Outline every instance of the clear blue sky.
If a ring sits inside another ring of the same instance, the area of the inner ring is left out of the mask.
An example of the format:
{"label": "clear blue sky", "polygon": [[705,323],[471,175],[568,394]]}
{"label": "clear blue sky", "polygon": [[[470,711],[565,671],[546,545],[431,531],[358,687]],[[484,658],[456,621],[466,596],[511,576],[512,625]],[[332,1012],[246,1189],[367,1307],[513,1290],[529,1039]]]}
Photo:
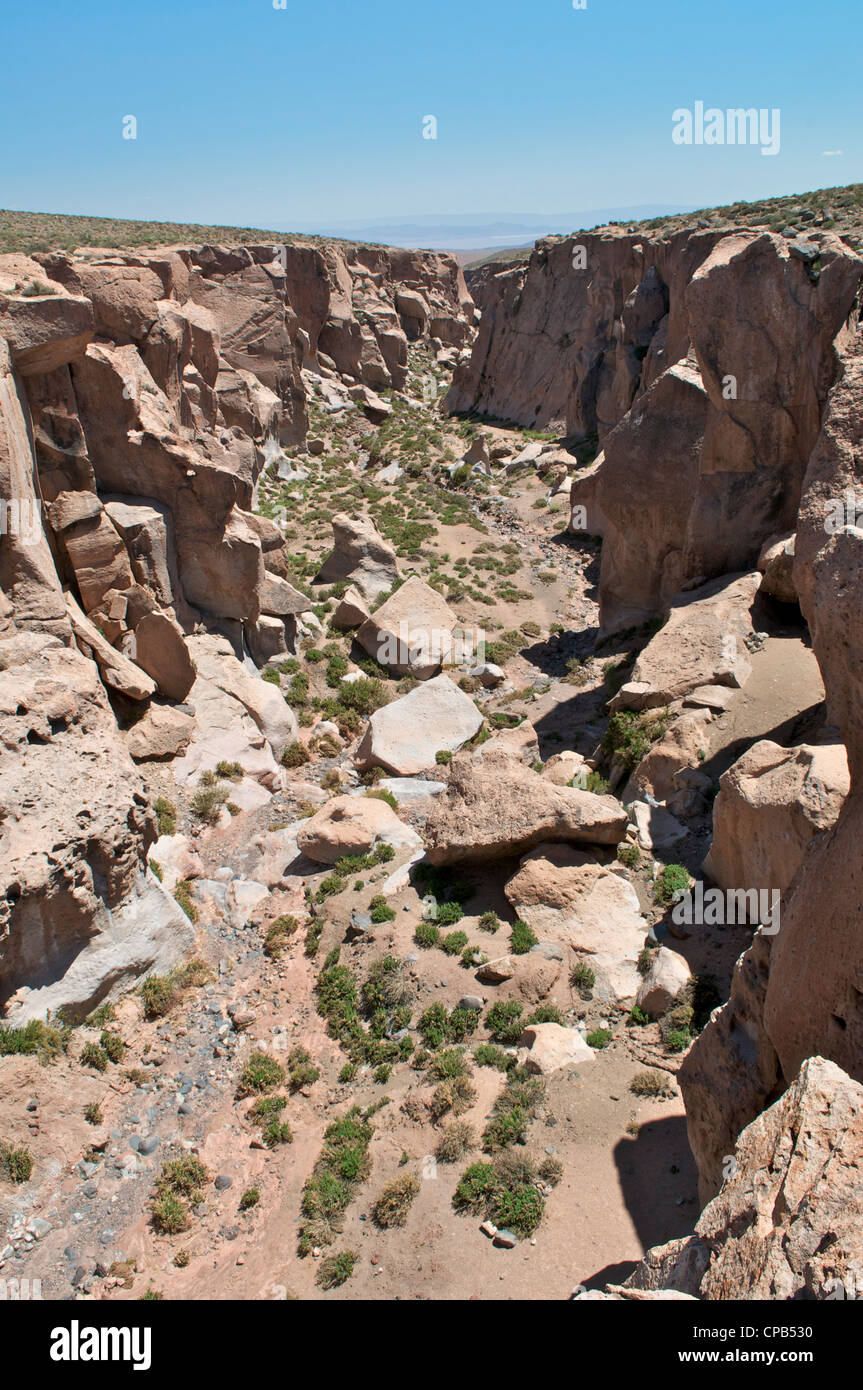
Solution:
{"label": "clear blue sky", "polygon": [[[283,11],[261,0],[4,0],[2,81],[0,85],[0,207],[304,230],[326,222],[435,213],[551,212],[656,202],[693,207],[863,180],[862,0],[721,0],[590,0],[581,12],[567,0],[287,0]],[[709,105],[781,108],[781,153],[768,158],[752,147],[677,147],[671,140],[671,112],[700,100]],[[439,120],[437,141],[421,139],[421,118],[432,113]],[[138,140],[121,139],[122,117],[137,117]]]}

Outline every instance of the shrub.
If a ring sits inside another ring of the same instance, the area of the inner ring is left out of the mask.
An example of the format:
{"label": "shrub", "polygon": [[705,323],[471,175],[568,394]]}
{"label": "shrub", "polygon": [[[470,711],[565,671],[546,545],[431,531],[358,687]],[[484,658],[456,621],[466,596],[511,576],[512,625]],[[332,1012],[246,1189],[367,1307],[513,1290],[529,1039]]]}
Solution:
{"label": "shrub", "polygon": [[493,1039],[498,1042],[506,1044],[513,1044],[520,1036],[523,1031],[522,1014],[523,1010],[521,1005],[512,999],[511,1001],[499,1001],[490,1008],[486,1017],[486,1022]]}
{"label": "shrub", "polygon": [[257,1205],[260,1201],[260,1193],[259,1189],[255,1187],[245,1189],[240,1199],[239,1208],[242,1212],[250,1209]]}
{"label": "shrub", "polygon": [[294,1091],[313,1084],[320,1077],[320,1070],[313,1065],[310,1053],[303,1046],[296,1046],[288,1055],[288,1084],[290,1089]]}
{"label": "shrub", "polygon": [[563,1025],[563,1015],[561,1011],[557,1006],[547,1003],[539,1006],[530,1014],[526,1021],[526,1026],[537,1024],[552,1023]]}
{"label": "shrub", "polygon": [[464,1050],[458,1046],[439,1051],[432,1057],[428,1068],[430,1076],[437,1080],[470,1075],[470,1068],[466,1060]]}
{"label": "shrub", "polygon": [[101,1033],[100,1044],[108,1058],[113,1063],[119,1063],[122,1059],[126,1050],[126,1045],[118,1035],[105,1030]]}
{"label": "shrub", "polygon": [[342,684],[339,689],[339,700],[346,708],[367,717],[389,702],[389,695],[383,681],[376,677],[363,677],[355,681]]}
{"label": "shrub", "polygon": [[684,1051],[688,1048],[692,1041],[692,1036],[688,1029],[673,1029],[668,1032],[664,1039],[667,1050],[673,1053],[679,1053]]}
{"label": "shrub", "polygon": [[167,1191],[155,1199],[152,1208],[152,1223],[157,1232],[170,1235],[179,1233],[189,1229],[191,1222],[190,1215],[186,1204],[171,1192]]}
{"label": "shrub", "polygon": [[478,920],[478,925],[481,930],[491,933],[496,932],[501,924],[496,912],[490,910],[483,913]]}
{"label": "shrub", "polygon": [[289,939],[300,925],[296,918],[290,915],[281,915],[273,921],[266,934],[263,946],[264,954],[269,958],[275,960],[280,959],[287,945]]}
{"label": "shrub", "polygon": [[432,923],[424,922],[420,922],[417,926],[414,933],[414,940],[417,945],[427,949],[438,945],[440,941],[440,932],[437,926]]}
{"label": "shrub", "polygon": [[80,1065],[92,1068],[103,1073],[107,1068],[109,1059],[107,1053],[96,1043],[88,1042],[83,1047],[79,1056]]}
{"label": "shrub", "polygon": [[439,1002],[435,1002],[421,1015],[417,1026],[420,1034],[429,1047],[438,1048],[446,1041],[448,1032],[448,1014],[444,1005]]}
{"label": "shrub", "polygon": [[679,864],[668,864],[664,868],[654,883],[654,896],[656,901],[664,905],[670,905],[675,899],[676,894],[686,892],[689,886],[689,875],[685,867]]}
{"label": "shrub", "polygon": [[493,1190],[495,1181],[493,1164],[489,1162],[477,1162],[467,1168],[458,1183],[453,1198],[453,1205],[457,1210],[476,1212],[484,1208]]}
{"label": "shrub", "polygon": [[190,810],[197,818],[208,824],[213,824],[218,820],[220,812],[228,799],[229,793],[226,787],[219,786],[205,788],[196,792],[190,800]]}
{"label": "shrub", "polygon": [[500,1187],[494,1194],[491,1204],[491,1216],[497,1225],[511,1230],[516,1234],[527,1238],[539,1225],[543,1214],[544,1204],[541,1195],[533,1184],[519,1184],[512,1187]]}
{"label": "shrub", "polygon": [[468,942],[467,934],[463,931],[455,931],[447,934],[443,939],[441,944],[444,951],[450,955],[459,955],[466,946]]}
{"label": "shrub", "polygon": [[274,1059],[261,1052],[252,1052],[242,1071],[237,1094],[241,1096],[255,1093],[262,1094],[273,1090],[285,1082],[285,1069]]}
{"label": "shrub", "polygon": [[92,1125],[97,1126],[103,1124],[103,1113],[98,1102],[90,1102],[85,1106],[84,1113],[85,1120]]}
{"label": "shrub", "polygon": [[594,970],[582,959],[575,963],[570,973],[570,983],[574,988],[587,991],[593,989],[596,978]]}
{"label": "shrub", "polygon": [[375,1223],[383,1229],[404,1226],[411,1206],[420,1190],[420,1182],[413,1173],[405,1173],[395,1177],[385,1185],[373,1206],[372,1212]]}
{"label": "shrub", "polygon": [[332,1254],[324,1258],[319,1265],[316,1276],[316,1281],[318,1285],[327,1290],[344,1284],[352,1276],[357,1257],[353,1251],[345,1251],[338,1254]]}
{"label": "shrub", "polygon": [[32,1020],[20,1028],[11,1028],[0,1026],[0,1055],[28,1055],[37,1054],[44,1065],[53,1060],[67,1047],[69,1036],[69,1029],[61,1031],[39,1020]]}
{"label": "shrub", "polygon": [[601,1050],[607,1047],[612,1039],[612,1033],[607,1029],[601,1028],[593,1031],[586,1036],[587,1045],[597,1050]]}
{"label": "shrub", "polygon": [[539,1168],[538,1173],[539,1178],[549,1186],[557,1186],[563,1175],[563,1164],[553,1156],[549,1156],[544,1159]]}
{"label": "shrub", "polygon": [[176,834],[176,823],[177,811],[172,802],[161,796],[153,802],[153,808],[157,817],[157,825],[159,837]]}
{"label": "shrub", "polygon": [[448,1078],[440,1082],[433,1093],[430,1106],[433,1117],[439,1119],[450,1110],[457,1116],[469,1109],[476,1100],[476,1090],[467,1075]]}
{"label": "shrub", "polygon": [[516,1066],[516,1058],[494,1044],[484,1043],[477,1046],[473,1053],[474,1059],[478,1065],[492,1067],[502,1072],[508,1072]]}
{"label": "shrub", "polygon": [[390,806],[394,811],[398,811],[398,803],[396,798],[392,792],[385,788],[375,788],[366,792],[365,796],[369,798],[381,800]]}
{"label": "shrub", "polygon": [[511,927],[511,953],[518,955],[528,953],[537,942],[537,938],[533,932],[526,923],[519,919]]}
{"label": "shrub", "polygon": [[395,910],[390,907],[385,898],[381,895],[374,896],[370,903],[370,911],[372,923],[381,924],[385,922],[394,920],[396,916]]}
{"label": "shrub", "polygon": [[653,1069],[639,1072],[632,1079],[630,1083],[630,1089],[632,1093],[640,1097],[650,1098],[662,1096],[665,1092],[667,1084],[664,1074],[660,1071]]}
{"label": "shrub", "polygon": [[299,741],[294,741],[286,747],[282,755],[281,761],[283,766],[287,768],[295,768],[304,765],[310,761],[310,755],[305,745]]}
{"label": "shrub", "polygon": [[15,1185],[19,1185],[29,1181],[32,1174],[33,1164],[32,1157],[26,1147],[9,1145],[0,1140],[0,1177]]}
{"label": "shrub", "polygon": [[636,1004],[631,1007],[628,1019],[629,1023],[635,1026],[647,1026],[650,1022],[650,1017]]}
{"label": "shrub", "polygon": [[443,1130],[435,1150],[435,1155],[440,1162],[451,1163],[458,1161],[475,1145],[476,1141],[472,1126],[466,1121],[457,1119],[450,1122]]}
{"label": "shrub", "polygon": [[625,867],[633,869],[637,867],[640,862],[641,854],[638,845],[632,842],[622,842],[617,849],[617,858]]}
{"label": "shrub", "polygon": [[198,910],[191,897],[191,884],[189,880],[179,880],[173,894],[175,901],[191,922],[196,923],[199,915]]}
{"label": "shrub", "polygon": [[150,1019],[165,1016],[175,1002],[177,992],[174,978],[170,975],[161,976],[151,975],[144,980],[141,986],[141,991],[144,1004],[145,1016]]}
{"label": "shrub", "polygon": [[438,765],[446,765],[451,763],[453,755],[452,750],[438,750],[435,755],[435,760]]}

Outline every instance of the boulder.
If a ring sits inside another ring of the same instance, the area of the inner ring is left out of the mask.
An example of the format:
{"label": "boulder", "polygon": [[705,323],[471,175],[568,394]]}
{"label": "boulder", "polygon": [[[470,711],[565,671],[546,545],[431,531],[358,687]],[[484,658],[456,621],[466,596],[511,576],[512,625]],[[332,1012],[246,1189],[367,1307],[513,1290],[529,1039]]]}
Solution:
{"label": "boulder", "polygon": [[758,568],[762,575],[760,590],[770,597],[784,603],[797,603],[798,599],[793,573],[795,550],[795,534],[791,532],[779,537],[770,537],[765,542],[758,557]]}
{"label": "boulder", "polygon": [[155,611],[144,616],[137,624],[134,632],[135,662],[153,678],[160,693],[169,700],[183,702],[195,682],[196,672],[186,641],[178,624],[171,614]]}
{"label": "boulder", "polygon": [[458,620],[441,595],[417,576],[411,576],[363,623],[357,634],[357,640],[364,649],[393,674],[408,675],[424,680],[437,674],[450,657],[453,646],[453,630],[458,624]]}
{"label": "boulder", "polygon": [[313,601],[297,590],[283,578],[265,569],[263,581],[259,587],[260,610],[263,614],[282,618],[310,611],[313,606]]}
{"label": "boulder", "polygon": [[162,835],[151,847],[148,854],[149,861],[158,865],[161,875],[161,882],[166,891],[173,893],[179,881],[202,877],[204,873],[204,865],[198,854],[194,851],[185,835],[177,833],[172,835]]}
{"label": "boulder", "polygon": [[473,701],[443,674],[425,682],[401,698],[376,711],[371,717],[354,759],[358,767],[381,766],[397,776],[409,776],[435,767],[435,756],[438,751],[456,751],[482,728],[483,718]]}
{"label": "boulder", "polygon": [[[227,639],[215,636],[200,636],[189,639],[188,643],[199,676],[243,707],[253,719],[270,745],[274,758],[280,759],[286,747],[297,739],[298,729],[296,717],[277,687],[255,675],[249,674],[235,656]],[[193,687],[192,702],[197,708],[196,691]]]}
{"label": "boulder", "polygon": [[671,602],[667,622],[640,653],[632,672],[632,682],[625,685],[609,703],[612,709],[640,709],[667,705],[702,685],[742,686],[751,672],[744,639],[753,632],[750,612],[761,578],[754,572],[746,575],[724,576],[690,592],[679,593]]}
{"label": "boulder", "polygon": [[367,603],[373,603],[390,590],[399,578],[396,553],[391,543],[382,537],[373,520],[366,516],[352,517],[341,512],[332,518],[334,549],[324,562],[316,578],[315,583],[333,584],[346,580],[359,590]]}
{"label": "boulder", "polygon": [[636,1003],[641,1010],[652,1018],[658,1018],[670,1009],[690,978],[689,964],[678,953],[663,946],[656,953],[636,997]]}
{"label": "boulder", "polygon": [[486,750],[482,759],[473,759],[466,753],[453,761],[448,789],[430,813],[425,829],[427,852],[433,865],[488,860],[521,854],[544,841],[561,841],[585,844],[616,845],[624,835],[628,818],[619,803],[612,796],[600,796],[576,788],[558,787],[504,753],[493,756]]}
{"label": "boulder", "polygon": [[712,845],[703,869],[721,888],[778,890],[784,894],[799,869],[812,839],[835,824],[850,788],[847,757],[843,744],[801,745],[787,749],[769,740],[761,740],[750,748],[720,779],[720,791],[714,803]]}
{"label": "boulder", "polygon": [[633,1002],[642,981],[637,969],[638,956],[645,943],[647,930],[634,889],[626,879],[594,861],[593,856],[566,844],[543,844],[523,858],[519,869],[506,885],[506,895],[515,912],[544,941],[558,942],[584,958],[596,975],[595,992],[602,1001],[613,1005]]}
{"label": "boulder", "polygon": [[144,715],[130,730],[126,741],[128,750],[134,761],[161,760],[174,757],[187,747],[195,731],[194,717],[170,706],[151,703]]}
{"label": "boulder", "polygon": [[637,830],[638,845],[646,851],[666,849],[686,836],[689,831],[667,810],[661,806],[654,806],[642,800],[629,804],[627,809]]}
{"label": "boulder", "polygon": [[156,692],[156,684],[139,666],[113,647],[83,613],[70,593],[66,593],[66,608],[76,641],[86,655],[91,655],[97,664],[106,685],[133,700],[138,701],[147,699]]}
{"label": "boulder", "polygon": [[416,832],[403,822],[385,801],[372,797],[339,796],[332,799],[303,824],[297,835],[297,844],[304,854],[319,863],[333,864],[345,856],[365,855],[381,843],[391,845],[394,849],[414,851],[421,848],[422,842]]}
{"label": "boulder", "polygon": [[554,1023],[533,1024],[525,1029],[519,1041],[519,1062],[529,1072],[547,1076],[566,1067],[595,1062],[595,1053],[579,1033],[572,1029]]}
{"label": "boulder", "polygon": [[151,591],[159,605],[166,607],[172,605],[174,598],[170,567],[171,550],[168,537],[169,515],[167,509],[155,503],[132,503],[118,499],[106,501],[105,510],[125,545],[136,581]]}
{"label": "boulder", "polygon": [[338,603],[331,620],[333,626],[341,630],[348,630],[359,627],[369,618],[369,605],[359,589],[351,584],[345,591]]}
{"label": "boulder", "polygon": [[742,1131],[732,1153],[726,1155],[722,1190],[704,1207],[692,1235],[651,1250],[627,1281],[627,1287],[645,1289],[672,1288],[701,1299],[721,1301],[859,1299],[863,1230],[859,1193],[859,1173],[863,1155],[863,1087],[830,1061],[815,1055],[805,1060],[789,1089]]}
{"label": "boulder", "polygon": [[147,852],[156,837],[155,821],[139,775],[125,750],[95,664],[47,633],[20,633],[0,638],[0,852],[5,883],[16,888],[0,897],[0,1013],[17,1025],[65,1007],[78,1019],[137,984],[146,973],[165,970],[192,947],[193,933],[190,922],[147,869]]}

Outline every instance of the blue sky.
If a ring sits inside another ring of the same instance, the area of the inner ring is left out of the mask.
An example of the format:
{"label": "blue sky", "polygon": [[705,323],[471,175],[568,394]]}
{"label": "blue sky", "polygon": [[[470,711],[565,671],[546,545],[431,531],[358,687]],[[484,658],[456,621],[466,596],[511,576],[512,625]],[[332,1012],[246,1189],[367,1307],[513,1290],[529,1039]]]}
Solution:
{"label": "blue sky", "polygon": [[[565,0],[372,0],[287,0],[283,11],[270,0],[110,0],[4,1],[4,72],[0,92],[0,207],[303,230],[338,221],[456,213],[552,212],[649,203],[694,207],[863,180],[863,88],[859,73],[863,17],[861,0],[731,0],[709,5],[702,0],[588,0],[584,11]],[[709,105],[781,108],[781,151],[772,158],[749,146],[678,146],[671,141],[672,112],[700,100]],[[138,139],[122,140],[122,119],[137,117]],[[422,118],[437,117],[438,139],[422,139]]]}

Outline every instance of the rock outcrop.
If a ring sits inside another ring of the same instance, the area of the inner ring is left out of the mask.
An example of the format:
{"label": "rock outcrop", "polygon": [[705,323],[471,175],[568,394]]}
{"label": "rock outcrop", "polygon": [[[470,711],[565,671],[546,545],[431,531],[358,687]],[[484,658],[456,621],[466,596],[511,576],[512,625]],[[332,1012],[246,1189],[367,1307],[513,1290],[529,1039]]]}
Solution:
{"label": "rock outcrop", "polygon": [[521,854],[544,842],[563,842],[588,845],[616,845],[623,837],[627,822],[626,813],[614,797],[554,785],[503,751],[494,756],[486,749],[483,757],[473,757],[467,752],[453,760],[447,792],[436,803],[426,823],[425,834],[428,858],[434,865],[488,860]]}
{"label": "rock outcrop", "polygon": [[746,1127],[725,1158],[722,1189],[704,1209],[692,1236],[652,1249],[627,1282],[628,1288],[647,1290],[675,1290],[706,1300],[786,1300],[859,1299],[863,1224],[859,1199],[859,1172],[863,1150],[863,1087],[831,1062],[814,1055],[805,1061],[785,1094]]}

